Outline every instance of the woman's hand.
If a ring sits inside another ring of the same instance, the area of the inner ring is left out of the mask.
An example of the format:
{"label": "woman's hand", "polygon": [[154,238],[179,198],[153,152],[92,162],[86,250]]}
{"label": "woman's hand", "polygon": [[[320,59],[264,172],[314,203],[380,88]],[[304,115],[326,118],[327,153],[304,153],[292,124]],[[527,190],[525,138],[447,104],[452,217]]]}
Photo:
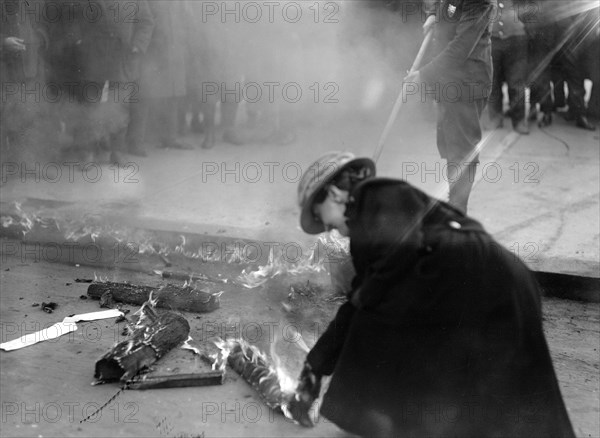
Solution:
{"label": "woman's hand", "polygon": [[321,376],[314,373],[309,363],[305,362],[304,366],[301,372],[295,396],[288,405],[288,409],[294,420],[306,427],[313,427],[314,423],[310,417],[309,412],[315,400],[319,397],[321,386]]}

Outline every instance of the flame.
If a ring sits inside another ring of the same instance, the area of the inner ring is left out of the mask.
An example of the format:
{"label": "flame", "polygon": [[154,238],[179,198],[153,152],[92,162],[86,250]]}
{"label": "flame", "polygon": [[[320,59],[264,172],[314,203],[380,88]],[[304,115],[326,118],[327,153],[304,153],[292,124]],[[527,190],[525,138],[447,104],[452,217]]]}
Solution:
{"label": "flame", "polygon": [[188,336],[187,340],[184,342],[181,348],[183,349],[187,349],[193,351],[195,354],[202,355],[202,353],[198,348],[193,346],[190,342],[194,341],[192,337],[190,336]]}
{"label": "flame", "polygon": [[95,271],[94,272],[94,282],[101,283],[105,283],[110,281],[108,277],[109,276],[104,277],[100,276],[97,275]]}
{"label": "flame", "polygon": [[158,315],[155,309],[156,300],[153,300],[152,293],[151,292],[148,300],[142,304],[142,305],[133,315],[139,315],[138,319],[134,326],[134,330],[138,330],[142,329],[146,330],[146,331],[150,329],[150,323],[156,319]]}
{"label": "flame", "polygon": [[254,271],[244,269],[239,276],[237,281],[245,287],[250,289],[255,288],[264,284],[270,279],[282,274],[288,274],[295,275],[305,273],[317,273],[325,270],[324,259],[319,257],[317,248],[313,247],[306,255],[301,257],[299,261],[292,263],[288,261],[282,256],[275,258],[273,248],[271,246],[267,264]]}
{"label": "flame", "polygon": [[219,349],[218,353],[211,354],[209,357],[213,359],[212,370],[218,370],[222,372],[225,372],[228,357],[232,349],[235,344],[230,341],[225,341],[219,338],[212,341]]}
{"label": "flame", "polygon": [[337,230],[333,230],[327,233],[322,233],[318,238],[319,242],[327,248],[329,253],[332,248],[334,253],[342,253],[349,254],[350,250],[350,240],[348,237],[342,236]]}
{"label": "flame", "polygon": [[283,365],[280,356],[276,354],[274,347],[276,343],[272,343],[270,349],[270,354],[272,358],[273,362],[273,369],[278,379],[281,390],[286,393],[294,393],[298,383],[296,379],[292,377],[290,373],[286,369]]}
{"label": "flame", "polygon": [[[43,218],[44,211],[26,212],[20,202],[13,202],[13,213],[0,217],[0,223],[2,227],[20,226],[24,235],[37,227],[45,228],[54,227],[70,242],[86,241],[98,242],[104,239],[127,245],[127,255],[133,250],[140,254],[157,254],[165,256],[172,254],[180,255],[186,258],[204,262],[235,263],[244,263],[252,259],[246,251],[254,246],[249,246],[243,241],[237,240],[227,245],[211,245],[208,249],[204,246],[190,248],[190,243],[185,235],[181,234],[176,244],[157,241],[156,235],[152,232],[126,227],[110,222],[99,214],[89,213],[74,217],[56,216]],[[270,278],[283,273],[320,272],[323,268],[323,262],[314,249],[306,252],[297,260],[292,263],[280,255],[274,256],[272,247],[267,264],[254,271],[244,270],[241,275],[242,283],[249,288],[255,288],[265,283]],[[53,214],[62,214],[57,210]]]}
{"label": "flame", "polygon": [[151,290],[149,295],[148,302],[150,306],[155,307],[158,301],[158,295],[155,299],[153,296],[154,294],[154,290]]}
{"label": "flame", "polygon": [[[279,388],[285,399],[290,398],[295,391],[298,382],[293,378],[283,365],[281,359],[275,352],[273,348],[275,344],[271,344],[270,359],[266,354],[262,352],[255,346],[250,344],[242,339],[231,339],[224,341],[220,338],[212,342],[219,348],[220,352],[210,356],[214,359],[213,370],[218,365],[220,370],[224,370],[229,356],[234,348],[239,347],[245,360],[262,367],[267,367],[267,373],[258,379],[258,381],[248,382],[255,386],[260,386],[267,381],[271,383],[266,385],[270,388],[263,396],[268,399],[269,392]],[[281,404],[286,404],[284,399]]]}
{"label": "flame", "polygon": [[2,216],[1,215],[0,220],[2,223],[2,227],[6,228],[12,225],[17,224],[13,217],[9,216]]}
{"label": "flame", "polygon": [[[37,223],[39,225],[45,228],[49,226],[50,220],[45,220],[41,218],[34,213],[28,213],[23,210],[20,202],[13,202],[14,212],[15,210],[14,217],[10,216],[1,216],[2,227],[6,228],[15,225],[19,226],[23,229],[21,231],[24,236],[32,230]],[[16,216],[19,219],[15,219]]]}

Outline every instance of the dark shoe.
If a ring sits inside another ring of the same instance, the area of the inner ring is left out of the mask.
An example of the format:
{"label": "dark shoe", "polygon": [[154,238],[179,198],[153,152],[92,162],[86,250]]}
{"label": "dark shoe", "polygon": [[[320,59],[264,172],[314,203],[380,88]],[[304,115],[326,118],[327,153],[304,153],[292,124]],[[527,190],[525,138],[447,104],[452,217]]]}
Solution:
{"label": "dark shoe", "polygon": [[128,152],[130,154],[139,157],[147,157],[148,155],[146,151],[137,146],[133,146],[135,147],[129,147]]}
{"label": "dark shoe", "polygon": [[529,121],[537,121],[538,112],[536,108],[530,110],[528,118]]}
{"label": "dark shoe", "polygon": [[552,118],[552,113],[550,112],[544,112],[542,118],[538,123],[539,128],[540,127],[544,127],[549,126],[551,125],[553,121]]}
{"label": "dark shoe", "polygon": [[113,150],[110,154],[109,162],[118,166],[122,166],[123,165],[123,161],[122,158],[118,152],[114,151]]}
{"label": "dark shoe", "polygon": [[199,121],[197,116],[192,119],[191,126],[191,130],[193,133],[200,134],[204,132],[205,130],[204,123]]}
{"label": "dark shoe", "polygon": [[240,146],[244,144],[243,140],[236,131],[230,128],[223,133],[223,141],[234,145]]}
{"label": "dark shoe", "polygon": [[513,123],[513,127],[514,131],[522,135],[527,135],[530,133],[528,124],[523,120]]}
{"label": "dark shoe", "polygon": [[589,122],[586,116],[580,116],[576,118],[576,126],[587,130],[594,131],[596,128],[596,126]]}
{"label": "dark shoe", "polygon": [[202,149],[212,149],[215,145],[216,140],[215,137],[214,132],[206,134],[204,139],[202,145],[201,144]]}

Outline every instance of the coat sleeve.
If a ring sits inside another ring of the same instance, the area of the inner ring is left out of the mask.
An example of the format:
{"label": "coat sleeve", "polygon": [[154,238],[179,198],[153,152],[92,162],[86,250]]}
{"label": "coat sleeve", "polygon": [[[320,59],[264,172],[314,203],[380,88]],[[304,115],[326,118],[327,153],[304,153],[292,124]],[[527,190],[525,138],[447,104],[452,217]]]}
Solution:
{"label": "coat sleeve", "polygon": [[[456,29],[456,33],[454,37],[438,55],[430,62],[420,69],[421,78],[430,84],[439,81],[444,73],[450,69],[457,69],[461,67],[472,53],[484,33],[490,25],[496,8],[495,3],[490,0],[467,0],[463,2],[461,15]],[[444,14],[440,10],[439,14]],[[437,19],[447,19],[439,17]]]}
{"label": "coat sleeve", "polygon": [[151,39],[155,24],[153,15],[149,6],[147,0],[140,0],[138,3],[138,8],[137,21],[132,41],[132,45],[138,48],[143,54],[147,49]]}
{"label": "coat sleeve", "polygon": [[317,375],[332,375],[339,356],[342,350],[353,317],[355,312],[355,307],[349,302],[345,302],[339,309],[334,319],[328,326],[326,330],[320,337],[315,345],[307,355],[307,361]]}

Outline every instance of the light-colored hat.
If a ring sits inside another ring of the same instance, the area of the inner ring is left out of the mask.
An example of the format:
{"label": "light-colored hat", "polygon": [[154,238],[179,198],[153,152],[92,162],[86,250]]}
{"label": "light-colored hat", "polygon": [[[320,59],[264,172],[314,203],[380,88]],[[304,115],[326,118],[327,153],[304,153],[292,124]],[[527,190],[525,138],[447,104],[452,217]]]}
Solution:
{"label": "light-colored hat", "polygon": [[308,167],[303,175],[298,187],[298,204],[301,209],[300,223],[303,230],[309,234],[317,234],[326,231],[324,225],[314,217],[313,210],[314,199],[322,189],[344,170],[350,168],[362,169],[366,168],[370,176],[375,176],[375,164],[370,158],[357,158],[350,152],[333,151],[325,154]]}

